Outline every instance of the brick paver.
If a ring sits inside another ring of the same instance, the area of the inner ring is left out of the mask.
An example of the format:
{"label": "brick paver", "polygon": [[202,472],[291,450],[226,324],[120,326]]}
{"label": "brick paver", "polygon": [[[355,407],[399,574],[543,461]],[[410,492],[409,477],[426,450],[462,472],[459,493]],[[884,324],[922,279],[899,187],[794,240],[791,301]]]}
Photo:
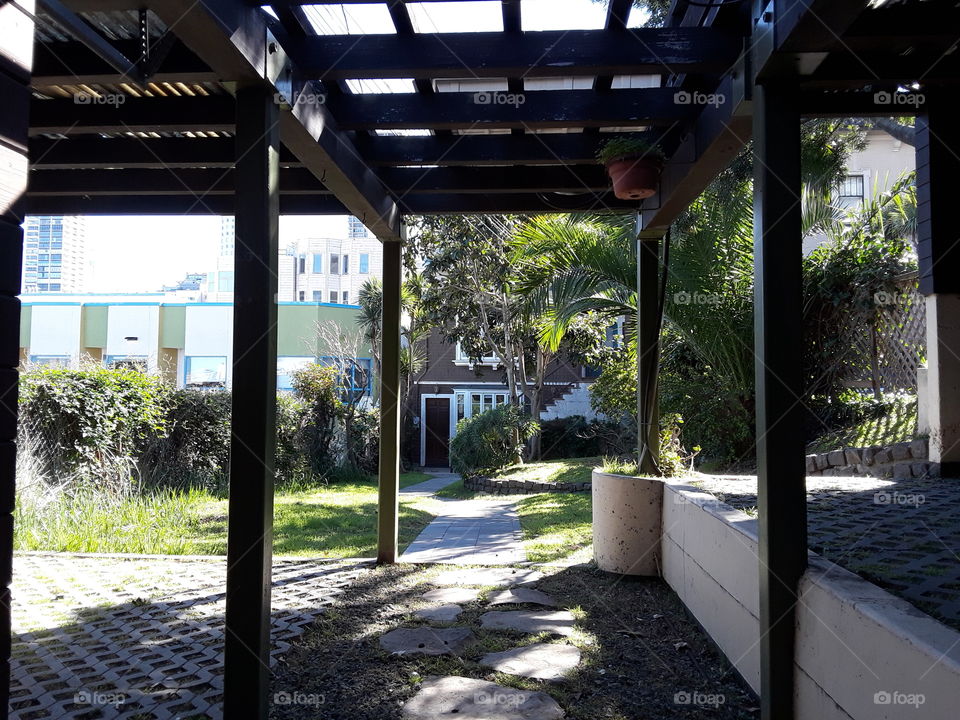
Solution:
{"label": "brick paver", "polygon": [[[226,560],[220,557],[129,556],[21,553],[14,558],[11,718],[17,720],[88,718],[128,718],[142,720],[221,718],[222,662]],[[347,585],[366,570],[363,561],[279,560],[274,563],[272,659],[276,659]]]}

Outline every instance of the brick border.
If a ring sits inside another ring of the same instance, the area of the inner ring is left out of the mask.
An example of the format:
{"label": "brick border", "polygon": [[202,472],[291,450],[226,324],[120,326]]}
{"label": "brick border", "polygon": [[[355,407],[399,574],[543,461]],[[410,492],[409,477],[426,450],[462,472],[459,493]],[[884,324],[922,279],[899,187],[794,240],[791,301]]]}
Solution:
{"label": "brick border", "polygon": [[939,478],[941,469],[938,463],[928,462],[928,439],[918,439],[913,441],[897,443],[885,446],[872,446],[861,448],[849,447],[825,453],[806,455],[806,474],[813,476],[844,476],[857,475],[896,479],[917,478]]}

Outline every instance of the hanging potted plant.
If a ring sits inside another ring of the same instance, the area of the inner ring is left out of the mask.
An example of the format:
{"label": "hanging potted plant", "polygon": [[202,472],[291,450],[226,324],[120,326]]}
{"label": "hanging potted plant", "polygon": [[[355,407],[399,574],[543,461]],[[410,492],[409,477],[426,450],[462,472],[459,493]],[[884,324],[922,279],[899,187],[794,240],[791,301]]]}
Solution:
{"label": "hanging potted plant", "polygon": [[613,183],[614,193],[618,199],[630,200],[639,200],[652,196],[656,192],[664,158],[664,154],[657,146],[638,138],[619,136],[609,140],[598,150],[597,157],[600,163],[604,164]]}

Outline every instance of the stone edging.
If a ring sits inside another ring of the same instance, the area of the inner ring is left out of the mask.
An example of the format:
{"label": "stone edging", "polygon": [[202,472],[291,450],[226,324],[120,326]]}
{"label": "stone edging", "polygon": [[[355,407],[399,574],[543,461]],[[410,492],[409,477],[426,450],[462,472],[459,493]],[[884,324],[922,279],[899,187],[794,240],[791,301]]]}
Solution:
{"label": "stone edging", "polygon": [[873,446],[862,448],[848,448],[806,456],[806,474],[813,476],[838,476],[863,475],[884,478],[904,479],[909,478],[935,478],[940,476],[940,464],[928,462],[928,439],[919,439],[914,441],[897,443],[885,446]]}
{"label": "stone edging", "polygon": [[497,480],[482,476],[474,478],[464,478],[463,483],[466,489],[495,495],[516,494],[533,494],[547,492],[562,493],[591,491],[592,486],[590,481],[577,483],[562,482],[554,483],[527,480],[523,481],[517,480]]}

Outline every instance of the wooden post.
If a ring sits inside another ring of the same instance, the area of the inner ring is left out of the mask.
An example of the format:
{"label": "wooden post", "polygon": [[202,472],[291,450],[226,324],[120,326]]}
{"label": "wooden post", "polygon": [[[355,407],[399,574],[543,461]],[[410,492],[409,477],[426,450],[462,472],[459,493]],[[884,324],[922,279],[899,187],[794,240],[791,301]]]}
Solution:
{"label": "wooden post", "polygon": [[657,383],[659,363],[660,306],[661,288],[659,249],[663,231],[642,231],[638,229],[637,252],[638,282],[637,358],[638,366],[638,442],[639,474],[644,475],[659,475],[659,416],[657,402]]}
{"label": "wooden post", "polygon": [[0,95],[5,106],[0,114],[0,638],[0,674],[0,718],[8,718],[9,701],[11,613],[11,592],[13,549],[13,513],[15,505],[16,447],[18,412],[18,375],[19,355],[21,270],[23,253],[23,202],[28,176],[28,118],[31,93],[29,87],[33,42],[32,1],[26,0],[17,6],[8,3],[0,5]]}
{"label": "wooden post", "polygon": [[378,563],[395,563],[397,558],[399,473],[400,347],[402,265],[402,244],[394,241],[383,241],[383,278],[381,371],[378,521]]}
{"label": "wooden post", "polygon": [[271,94],[256,86],[237,91],[236,229],[233,358],[233,392],[227,571],[224,705],[226,720],[268,717],[273,499],[276,416],[278,212],[278,162],[279,154],[278,109]]}
{"label": "wooden post", "polygon": [[929,460],[940,464],[941,476],[953,478],[960,476],[960,344],[960,328],[956,319],[960,313],[960,244],[957,231],[959,215],[955,189],[960,166],[960,131],[954,119],[952,90],[930,87],[923,90],[925,101],[917,118],[916,142],[919,291],[925,295],[927,351],[927,401],[929,428]]}
{"label": "wooden post", "polygon": [[795,611],[798,584],[807,564],[805,469],[801,408],[802,245],[800,191],[800,119],[796,89],[780,79],[777,86],[756,86],[754,98],[754,177],[756,417],[758,479],[761,664],[761,720],[794,720],[794,695]]}

